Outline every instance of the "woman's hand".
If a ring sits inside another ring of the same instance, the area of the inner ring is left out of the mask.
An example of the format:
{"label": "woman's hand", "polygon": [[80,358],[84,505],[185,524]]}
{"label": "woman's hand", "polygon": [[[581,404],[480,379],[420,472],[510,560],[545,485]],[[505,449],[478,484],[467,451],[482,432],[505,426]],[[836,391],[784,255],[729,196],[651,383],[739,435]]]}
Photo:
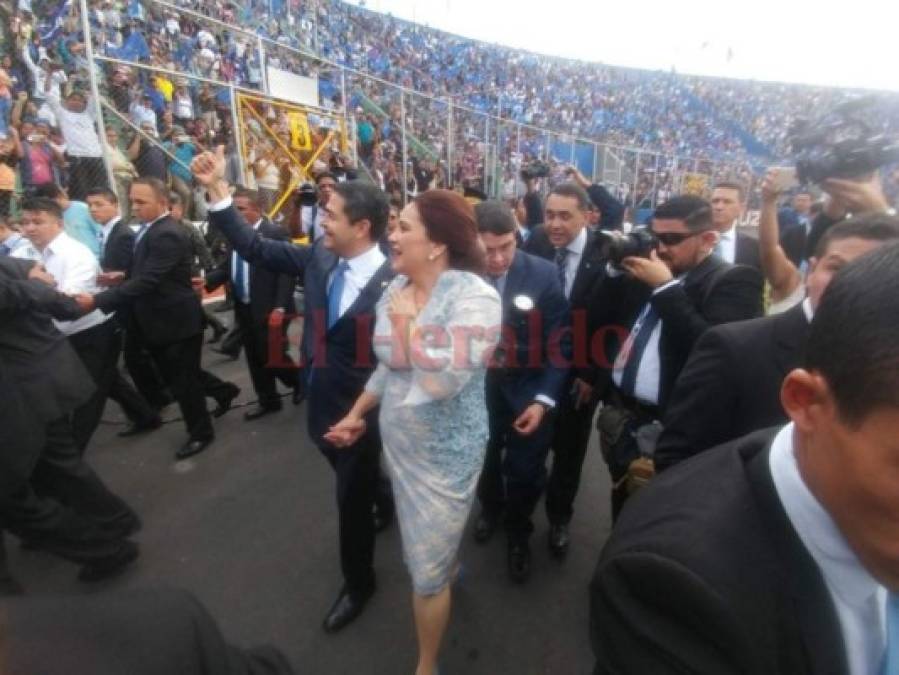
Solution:
{"label": "woman's hand", "polygon": [[364,433],[367,427],[365,420],[359,417],[348,415],[336,424],[332,426],[328,432],[324,435],[324,439],[336,447],[341,448],[345,448],[352,445],[357,442]]}
{"label": "woman's hand", "polygon": [[418,309],[414,297],[414,289],[411,284],[395,292],[390,296],[388,314],[392,316],[414,318],[418,313]]}

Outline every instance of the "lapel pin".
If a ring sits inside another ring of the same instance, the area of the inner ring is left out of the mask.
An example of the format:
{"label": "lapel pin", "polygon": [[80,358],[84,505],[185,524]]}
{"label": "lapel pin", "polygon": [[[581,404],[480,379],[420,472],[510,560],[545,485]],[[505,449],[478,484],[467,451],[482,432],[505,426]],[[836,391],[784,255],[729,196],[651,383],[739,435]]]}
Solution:
{"label": "lapel pin", "polygon": [[532,311],[535,305],[533,299],[526,295],[521,294],[515,296],[513,299],[513,306],[520,311],[527,312]]}

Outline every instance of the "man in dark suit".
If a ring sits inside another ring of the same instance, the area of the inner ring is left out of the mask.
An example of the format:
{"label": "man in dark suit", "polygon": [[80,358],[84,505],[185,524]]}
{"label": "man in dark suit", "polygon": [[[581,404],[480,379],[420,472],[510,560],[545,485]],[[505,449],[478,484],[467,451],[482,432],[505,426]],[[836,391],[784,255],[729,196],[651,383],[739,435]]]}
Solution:
{"label": "man in dark suit", "polygon": [[[88,193],[86,199],[93,220],[100,225],[101,233],[100,266],[103,272],[126,271],[131,267],[134,248],[134,233],[121,217],[117,195],[106,187],[92,189]],[[147,401],[123,376],[117,366],[112,374],[107,397],[118,403],[129,420],[129,427],[118,434],[124,437],[159,428],[163,424],[159,414]],[[127,321],[127,309],[116,314],[114,319],[117,330],[110,347],[115,354],[115,363],[123,348],[123,342]],[[126,362],[134,360],[126,358]]]}
{"label": "man in dark suit", "polygon": [[671,390],[695,343],[710,325],[756,317],[761,314],[762,279],[758,271],[750,267],[730,265],[711,253],[717,239],[708,202],[697,197],[685,196],[672,198],[658,207],[653,215],[651,230],[659,245],[646,257],[626,257],[621,264],[623,272],[607,279],[602,298],[596,303],[590,323],[592,333],[611,331],[618,326],[626,327],[627,336],[622,345],[611,347],[608,363],[613,386],[608,393],[598,422],[601,447],[613,480],[612,513],[616,517],[627,495],[624,478],[632,461],[647,453],[670,398]]}
{"label": "man in dark suit", "polygon": [[85,312],[97,307],[106,312],[129,308],[129,330],[136,331],[177,400],[188,431],[188,440],[176,453],[177,460],[187,458],[205,450],[215,437],[205,400],[207,393],[218,401],[220,410],[227,410],[239,392],[238,388],[202,371],[200,365],[202,342],[202,315],[199,298],[191,283],[192,252],[188,237],[179,224],[168,215],[168,191],[158,179],[140,178],[132,182],[130,197],[133,213],[143,223],[136,237],[133,263],[125,280],[123,274],[107,276],[107,283],[121,283],[95,296],[79,295],[77,299]]}
{"label": "man in dark suit", "polygon": [[784,377],[800,364],[810,322],[833,275],[845,265],[876,247],[899,240],[899,218],[883,215],[867,215],[843,222],[830,229],[819,242],[819,247],[812,259],[807,282],[808,296],[804,302],[782,314],[714,327],[701,336],[678,379],[664,418],[664,427],[654,457],[656,471],[661,471],[691,456],[754,431],[781,424],[787,421],[779,394]]}
{"label": "man in dark suit", "polygon": [[371,184],[355,181],[338,184],[325,207],[324,234],[312,247],[265,239],[247,225],[234,207],[226,181],[223,147],[219,147],[216,154],[204,153],[193,161],[192,170],[197,181],[206,187],[210,199],[209,218],[246,262],[278,273],[303,277],[306,304],[301,355],[308,377],[308,433],[337,473],[341,564],[345,583],[322,625],[327,632],[340,630],[359,615],[376,588],[373,564],[375,530],[372,512],[377,490],[380,447],[376,409],[367,416],[367,430],[354,445],[339,449],[325,440],[324,435],[349,412],[374,369],[375,359],[371,344],[375,305],[392,277],[392,267],[377,244],[387,225],[389,206],[386,195]]}
{"label": "man in dark suit", "polygon": [[[545,203],[544,225],[534,229],[524,251],[554,262],[565,297],[570,305],[572,327],[575,340],[586,339],[587,313],[596,298],[605,276],[606,258],[603,237],[586,227],[589,197],[581,187],[572,183],[563,183],[552,188]],[[558,402],[552,443],[553,463],[546,490],[545,506],[550,525],[548,545],[553,555],[560,558],[566,555],[570,541],[568,526],[573,514],[573,505],[579,487],[581,471],[591,431],[592,420],[598,403],[598,394],[603,385],[598,379],[600,372],[575,348],[573,365]]]}
{"label": "man in dark suit", "polygon": [[48,596],[6,600],[3,605],[4,645],[2,656],[6,674],[39,673],[43,675],[162,675],[291,675],[294,671],[282,653],[269,645],[242,649],[226,643],[215,620],[198,600],[188,592],[174,589],[146,589],[104,593],[91,596],[60,597]]}
{"label": "man in dark suit", "polygon": [[567,379],[570,356],[570,334],[562,331],[568,326],[569,312],[558,278],[557,269],[547,261],[518,250],[516,244],[517,225],[510,209],[498,201],[486,201],[475,207],[481,240],[487,253],[487,278],[499,291],[503,306],[503,336],[487,379],[487,401],[490,423],[490,438],[478,490],[482,510],[475,529],[475,539],[482,543],[491,536],[503,512],[508,540],[508,570],[511,578],[521,584],[530,575],[530,552],[528,541],[533,529],[531,517],[546,483],[545,463],[553,433],[552,414]]}
{"label": "man in dark suit", "polygon": [[746,265],[761,271],[761,258],[757,240],[746,234],[738,231],[736,226],[746,207],[746,194],[743,186],[735,182],[719,182],[714,187],[711,198],[712,212],[712,221],[719,234],[719,240],[714,249],[715,254],[726,262],[732,264]]}
{"label": "man in dark suit", "polygon": [[[234,300],[235,317],[243,340],[244,349],[252,381],[258,400],[257,406],[243,415],[246,420],[254,420],[281,409],[282,405],[276,389],[276,378],[292,390],[298,389],[299,372],[286,352],[286,340],[281,329],[271,336],[270,317],[274,311],[282,315],[294,313],[293,293],[296,277],[272,272],[266,268],[246,263],[237,252],[232,251],[206,279],[206,288],[211,291],[224,283],[229,283]],[[235,207],[249,226],[264,238],[283,241],[288,241],[287,232],[264,217],[257,193],[250,190],[238,190],[233,197]],[[270,344],[279,345],[276,355],[271,353]],[[276,362],[271,367],[267,365],[271,359]]]}
{"label": "man in dark suit", "polygon": [[94,389],[91,378],[66,338],[53,325],[50,315],[65,321],[80,315],[77,303],[53,290],[54,279],[33,262],[0,257],[0,395],[3,401],[0,430],[0,521],[7,530],[37,547],[84,566],[78,578],[88,582],[115,575],[138,557],[138,547],[126,538],[141,526],[138,517],[120,498],[113,494],[82,459],[72,432],[71,413],[91,397]]}
{"label": "man in dark suit", "polygon": [[810,675],[899,672],[899,513],[896,439],[899,435],[899,331],[899,246],[892,244],[868,253],[839,272],[828,288],[812,322],[802,368],[791,371],[781,388],[781,399],[792,422],[781,429],[758,432],[709,451],[657,478],[626,507],[603,552],[591,585],[591,636],[597,660],[594,673],[705,673],[717,675]]}

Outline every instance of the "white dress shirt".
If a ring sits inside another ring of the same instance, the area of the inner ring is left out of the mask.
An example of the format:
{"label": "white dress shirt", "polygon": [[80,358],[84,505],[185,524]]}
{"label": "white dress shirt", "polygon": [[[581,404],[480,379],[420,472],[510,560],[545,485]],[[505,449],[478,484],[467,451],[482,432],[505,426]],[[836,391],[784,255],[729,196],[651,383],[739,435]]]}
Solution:
{"label": "white dress shirt", "polygon": [[[653,328],[638,365],[635,383],[635,398],[644,403],[652,405],[659,405],[661,374],[661,364],[659,348],[663,321],[660,317]],[[631,332],[621,349],[613,367],[613,382],[620,388],[622,384],[624,370],[626,366],[631,347],[638,333],[632,328]],[[654,296],[681,283],[681,277],[670,281],[655,289],[652,294]]]}
{"label": "white dress shirt", "polygon": [[880,675],[886,646],[886,614],[887,590],[867,572],[828,513],[806,485],[799,470],[794,451],[794,428],[791,422],[783,428],[774,439],[769,456],[769,467],[778,496],[795,531],[820,570],[836,610],[843,638],[850,675]]}
{"label": "white dress shirt", "polygon": [[735,264],[736,252],[736,244],[737,238],[735,225],[732,225],[728,231],[719,233],[719,241],[716,246],[715,251],[721,259],[731,264]]}
{"label": "white dress shirt", "polygon": [[[344,275],[344,285],[339,306],[339,316],[341,316],[349,309],[359,296],[362,291],[387,259],[376,242],[365,252],[350,259],[340,258],[338,264],[345,262],[349,265]],[[330,287],[334,272],[332,271],[328,279],[328,289]]]}
{"label": "white dress shirt", "polygon": [[[237,299],[244,304],[249,304],[251,298],[250,277],[250,266],[248,262],[239,257],[237,251],[232,251],[231,273],[232,285],[237,276],[237,271],[238,259],[243,266],[243,276],[246,292],[246,298],[238,297]],[[257,232],[259,227],[262,222],[261,218],[251,227]],[[239,295],[239,291],[235,288],[235,293]]]}
{"label": "white dress shirt", "polygon": [[[41,252],[31,244],[23,247],[12,253],[13,257],[32,260],[42,263],[49,274],[55,278],[58,292],[71,294],[80,293],[96,294],[101,290],[96,283],[97,276],[101,271],[97,259],[87,247],[69,236],[63,230]],[[97,309],[74,321],[53,321],[59,331],[68,336],[96,326],[106,321],[112,316]]]}
{"label": "white dress shirt", "polygon": [[585,226],[576,237],[566,246],[568,253],[566,260],[565,285],[564,292],[567,300],[570,296],[586,243],[588,234]]}

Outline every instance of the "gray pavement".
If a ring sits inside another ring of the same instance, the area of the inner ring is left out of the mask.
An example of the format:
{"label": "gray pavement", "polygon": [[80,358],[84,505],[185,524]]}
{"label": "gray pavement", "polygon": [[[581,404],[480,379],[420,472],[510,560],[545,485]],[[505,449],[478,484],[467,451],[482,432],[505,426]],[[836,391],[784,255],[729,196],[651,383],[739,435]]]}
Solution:
{"label": "gray pavement", "polygon": [[[184,462],[174,462],[173,453],[186,436],[181,421],[172,421],[155,433],[130,440],[115,437],[124,420],[117,405],[109,402],[104,421],[87,452],[88,459],[110,486],[129,501],[143,518],[144,528],[137,536],[143,555],[125,575],[95,587],[76,582],[77,567],[40,552],[21,551],[13,540],[9,542],[11,568],[30,595],[96,593],[114,589],[176,586],[190,590],[206,604],[229,641],[243,646],[267,641],[283,649],[301,675],[409,675],[415,671],[415,645],[408,580],[396,524],[379,536],[376,553],[378,590],[361,617],[337,635],[325,635],[319,625],[340,587],[333,473],[306,435],[305,404],[295,408],[287,397],[283,412],[250,423],[242,419],[244,408],[238,407],[216,422],[217,441],[203,454]],[[443,651],[443,675],[570,675],[590,673],[592,662],[588,637],[588,580],[610,528],[607,474],[593,440],[584,469],[584,478],[572,526],[572,547],[565,562],[552,560],[545,547],[547,525],[541,503],[533,541],[533,574],[527,586],[514,586],[505,575],[505,543],[500,535],[481,547],[466,533],[461,556],[467,572],[453,599],[453,615]],[[204,363],[211,371],[242,386],[238,404],[247,404],[254,399],[243,359],[234,362],[207,350]],[[177,405],[166,409],[167,421],[177,418]]]}

